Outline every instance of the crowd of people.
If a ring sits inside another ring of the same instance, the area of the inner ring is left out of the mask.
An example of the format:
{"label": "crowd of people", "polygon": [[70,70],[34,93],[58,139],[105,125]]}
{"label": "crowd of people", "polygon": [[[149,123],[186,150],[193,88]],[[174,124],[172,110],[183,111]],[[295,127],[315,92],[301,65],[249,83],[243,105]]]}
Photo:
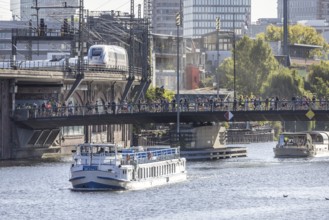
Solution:
{"label": "crowd of people", "polygon": [[279,98],[278,96],[268,97],[264,99],[260,97],[251,97],[241,95],[235,99],[229,97],[225,99],[220,97],[218,98],[211,96],[198,97],[194,99],[190,99],[186,97],[181,97],[178,104],[175,98],[170,101],[164,99],[158,100],[160,101],[149,102],[145,100],[140,100],[135,103],[125,101],[121,103],[117,103],[114,101],[110,101],[106,103],[100,103],[97,101],[93,103],[88,102],[84,105],[75,104],[71,101],[62,103],[52,99],[45,101],[21,104],[16,105],[16,110],[24,109],[28,109],[31,114],[35,117],[42,116],[56,116],[90,114],[114,114],[127,113],[150,112],[176,112],[179,106],[179,111],[185,112],[188,111],[252,111],[256,110],[260,111],[299,110],[306,110],[310,109],[317,110],[327,110],[329,106],[329,102],[326,98],[322,97],[318,99],[314,96],[311,98],[305,96],[299,97],[293,97],[289,100],[286,98]]}

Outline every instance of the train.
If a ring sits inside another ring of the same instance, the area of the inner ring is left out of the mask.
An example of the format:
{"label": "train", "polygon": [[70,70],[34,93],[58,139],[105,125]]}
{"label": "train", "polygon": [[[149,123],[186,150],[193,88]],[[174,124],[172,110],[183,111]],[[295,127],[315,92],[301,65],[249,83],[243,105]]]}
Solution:
{"label": "train", "polygon": [[88,64],[89,68],[105,68],[123,70],[128,70],[128,55],[126,49],[123,48],[119,46],[113,45],[94,45],[89,48],[88,55]]}
{"label": "train", "polygon": [[[88,70],[105,70],[109,69],[113,70],[128,71],[128,55],[126,49],[122,47],[115,45],[92,45],[88,51],[88,55],[84,57],[85,67]],[[76,68],[78,61],[78,57],[74,57],[68,58],[66,54],[64,57],[44,60],[29,60],[17,61],[14,65],[10,61],[6,61],[0,62],[0,69],[4,69],[13,68],[13,66],[18,69],[29,69],[52,70],[63,70],[68,67],[72,69]]]}
{"label": "train", "polygon": [[65,65],[65,58],[60,58],[62,59],[56,59],[38,60],[31,60],[19,61],[17,64],[17,68],[20,69],[35,69],[52,70],[50,69],[58,70],[63,69]]}

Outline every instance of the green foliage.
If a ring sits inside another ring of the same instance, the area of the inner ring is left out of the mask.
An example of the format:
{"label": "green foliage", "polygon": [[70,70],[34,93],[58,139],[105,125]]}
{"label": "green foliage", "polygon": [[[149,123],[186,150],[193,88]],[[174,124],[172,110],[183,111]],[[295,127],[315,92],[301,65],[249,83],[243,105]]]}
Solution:
{"label": "green foliage", "polygon": [[[315,28],[298,24],[297,25],[293,25],[288,27],[289,37],[289,43],[292,44],[302,44],[317,45],[326,46],[327,44],[324,38],[318,33],[317,32]],[[271,25],[267,27],[265,34],[265,40],[270,41],[282,41],[283,39],[283,28],[277,26]]]}
{"label": "green foliage", "polygon": [[[293,25],[288,27],[289,36],[289,40],[288,38],[290,44],[299,44],[318,45],[323,47],[323,49],[315,49],[310,52],[309,57],[319,56],[323,56],[324,54],[328,49],[328,45],[326,41],[322,36],[322,35],[317,32],[315,28],[298,24],[297,25]],[[267,41],[283,41],[283,28],[277,26],[271,25],[267,27],[265,34],[260,34],[259,37],[264,39]]]}
{"label": "green foliage", "polygon": [[204,79],[199,82],[198,88],[213,88],[214,86],[214,82],[216,82],[216,75],[210,75],[212,76],[208,76],[204,78]]}
{"label": "green foliage", "polygon": [[221,88],[225,88],[233,90],[233,82],[234,78],[233,71],[233,59],[231,58],[226,58],[221,64],[219,68],[220,73],[220,81],[219,83]]}
{"label": "green foliage", "polygon": [[327,62],[322,61],[319,65],[313,64],[310,68],[309,74],[308,77],[308,81],[311,86],[311,90],[312,92],[317,94],[318,97],[323,96],[328,97],[329,95],[329,64],[328,60]]}
{"label": "green foliage", "polygon": [[174,98],[175,94],[174,92],[169,90],[165,90],[165,93],[163,95],[164,99],[168,100],[169,101],[170,101]]}
{"label": "green foliage", "polygon": [[175,94],[173,91],[167,90],[163,88],[155,87],[149,87],[146,93],[145,97],[147,101],[152,102],[158,101],[162,99],[167,99],[165,100],[171,101],[173,98]]}
{"label": "green foliage", "polygon": [[205,87],[204,82],[200,80],[198,87],[200,88],[204,88]]}
{"label": "green foliage", "polygon": [[283,37],[283,28],[281,27],[276,26],[272,25],[269,25],[266,29],[265,36],[265,40],[268,41],[282,41]]}
{"label": "green foliage", "polygon": [[277,96],[281,98],[285,97],[285,98],[289,99],[294,96],[298,95],[302,95],[305,94],[304,87],[304,82],[303,80],[296,71],[292,71],[286,68],[281,68],[275,72],[272,72],[268,77],[266,81],[263,85],[261,91],[264,97],[268,97]]}
{"label": "green foliage", "polygon": [[[236,59],[236,89],[238,93],[245,94],[250,95],[248,94],[260,95],[260,89],[269,74],[277,69],[279,65],[272,53],[272,51],[268,43],[266,43],[263,39],[259,38],[253,40],[245,36],[241,40],[237,42],[236,47],[235,53]],[[233,82],[234,78],[233,69],[233,58],[225,60],[220,66],[219,69],[225,76],[221,77],[225,83],[224,87],[231,89],[233,88]]]}
{"label": "green foliage", "polygon": [[208,76],[210,77],[206,77],[203,81],[202,84],[204,89],[205,86],[206,87],[213,87],[213,82],[215,82],[215,77],[217,76]]}
{"label": "green foliage", "polygon": [[282,123],[280,122],[272,122],[268,123],[271,124],[271,128],[272,127],[274,131],[274,135],[275,139],[278,139],[279,135],[282,131]]}

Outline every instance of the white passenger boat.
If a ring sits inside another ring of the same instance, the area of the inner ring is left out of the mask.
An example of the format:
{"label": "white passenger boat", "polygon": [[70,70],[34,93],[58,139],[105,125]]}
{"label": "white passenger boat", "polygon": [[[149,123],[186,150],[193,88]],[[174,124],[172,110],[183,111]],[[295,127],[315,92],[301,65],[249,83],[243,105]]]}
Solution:
{"label": "white passenger boat", "polygon": [[86,143],[78,145],[73,153],[73,158],[74,162],[71,167],[71,175],[69,180],[72,184],[74,190],[135,190],[184,181],[187,177],[186,170],[186,162],[185,158],[181,158],[179,148],[161,148],[157,147],[149,148],[137,147],[127,148],[121,148],[114,144],[96,144]]}
{"label": "white passenger boat", "polygon": [[292,133],[286,132],[281,134],[278,143],[274,149],[275,158],[276,157],[318,157],[329,156],[329,132],[321,131],[313,131],[309,132],[290,132]]}

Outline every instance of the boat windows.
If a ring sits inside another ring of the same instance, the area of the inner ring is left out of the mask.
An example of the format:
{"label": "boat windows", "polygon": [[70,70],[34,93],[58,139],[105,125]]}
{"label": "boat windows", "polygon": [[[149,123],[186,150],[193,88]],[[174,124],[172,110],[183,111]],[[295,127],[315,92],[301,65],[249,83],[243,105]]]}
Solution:
{"label": "boat windows", "polygon": [[315,141],[313,142],[322,143],[323,141],[323,137],[321,136],[316,136]]}

